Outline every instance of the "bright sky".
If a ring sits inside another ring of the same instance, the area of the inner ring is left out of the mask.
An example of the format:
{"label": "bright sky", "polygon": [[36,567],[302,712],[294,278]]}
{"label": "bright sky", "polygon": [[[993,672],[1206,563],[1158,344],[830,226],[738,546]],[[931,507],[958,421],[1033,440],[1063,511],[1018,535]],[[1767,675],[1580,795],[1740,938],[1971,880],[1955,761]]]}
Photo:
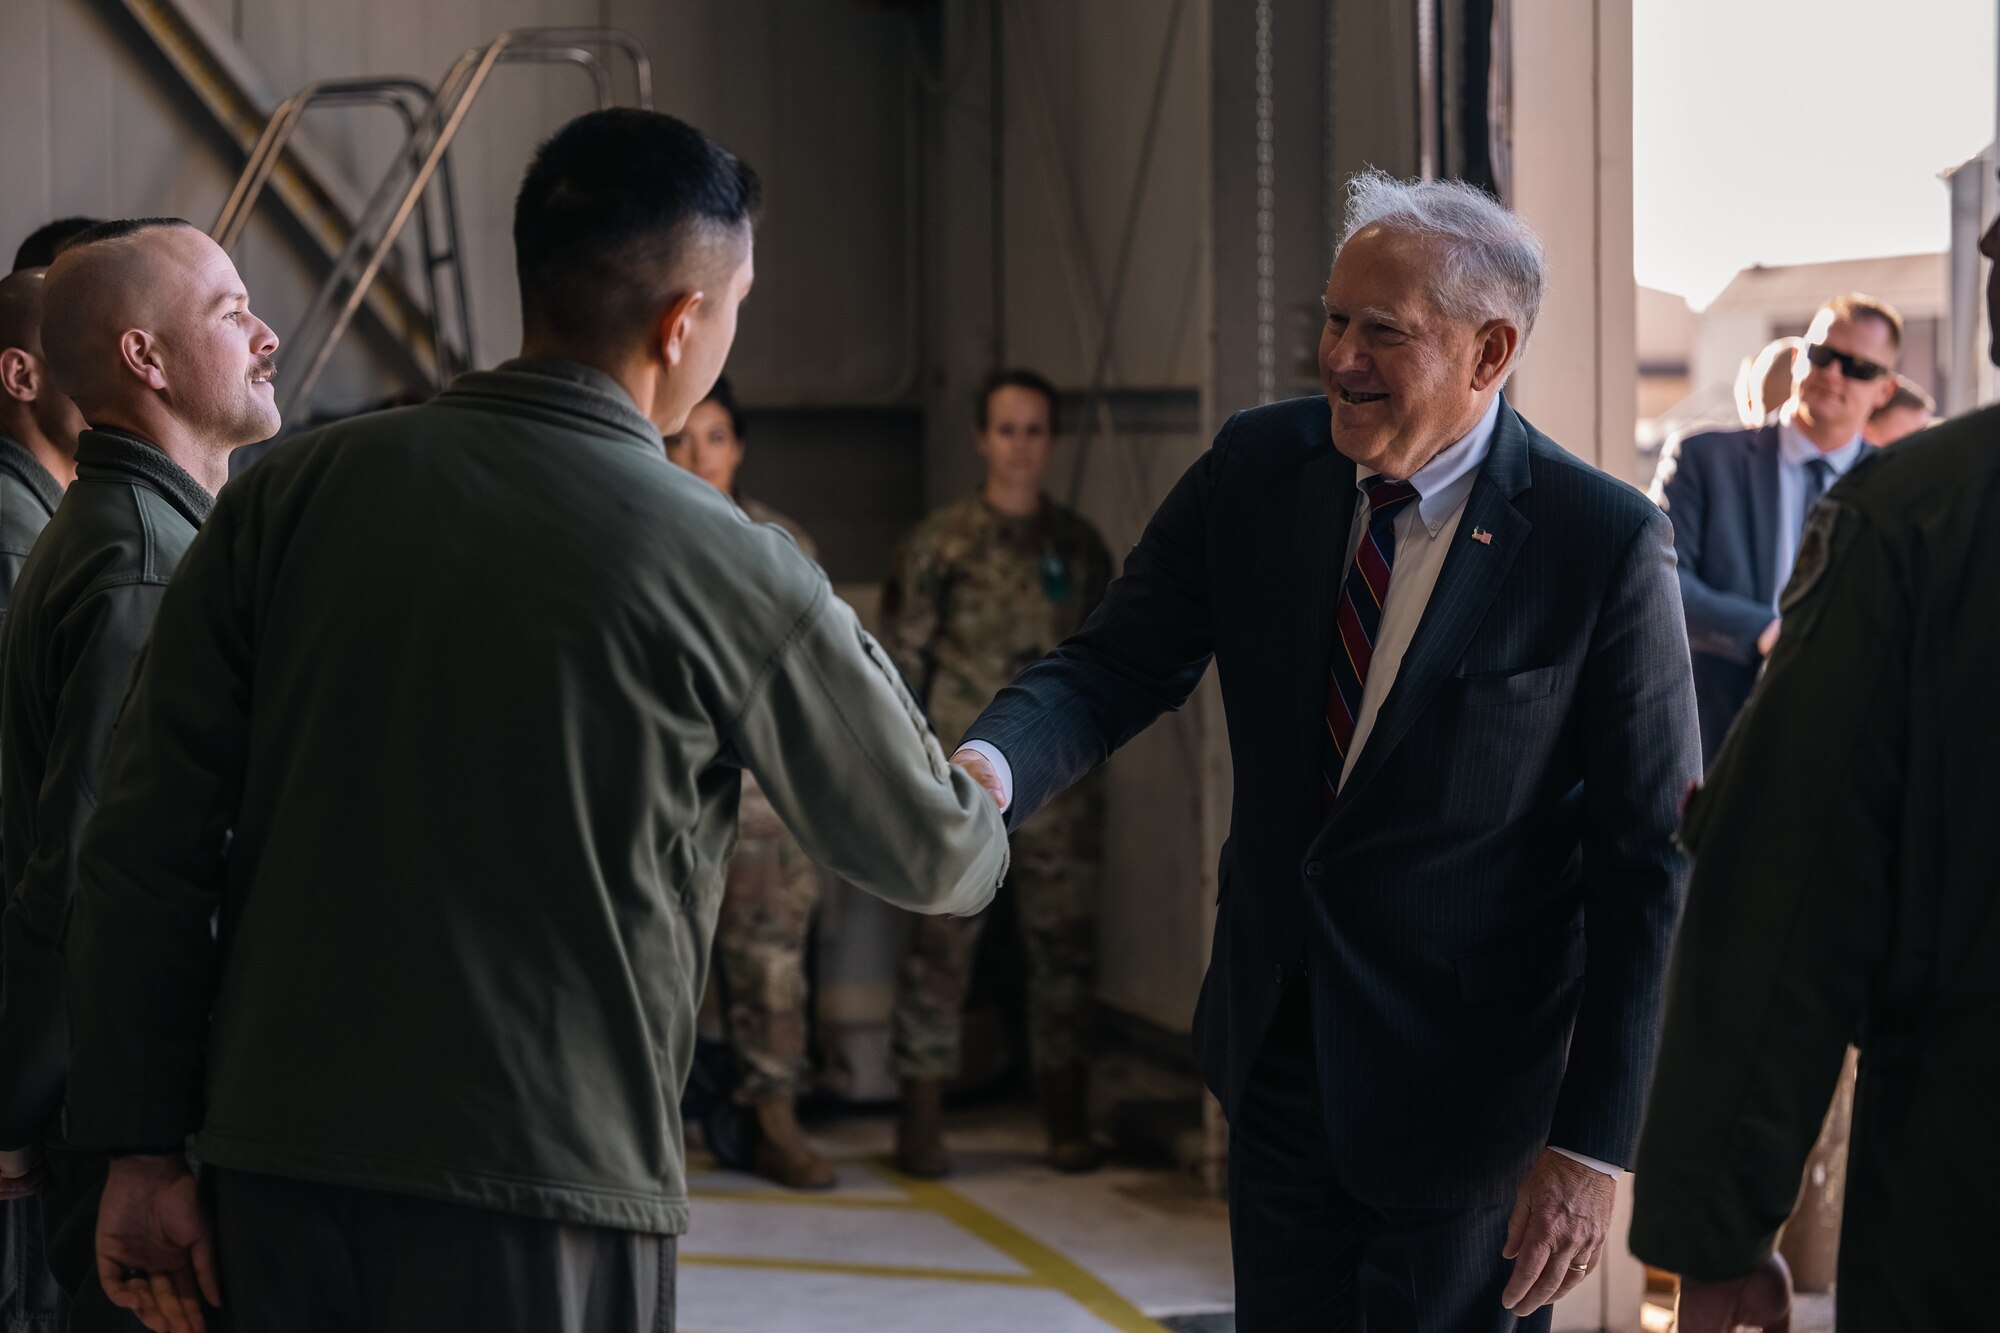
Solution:
{"label": "bright sky", "polygon": [[1938,174],[1973,156],[1995,137],[1996,0],[1634,0],[1635,264],[1638,282],[1706,303],[1743,267],[1943,250],[1948,246],[1948,197]]}

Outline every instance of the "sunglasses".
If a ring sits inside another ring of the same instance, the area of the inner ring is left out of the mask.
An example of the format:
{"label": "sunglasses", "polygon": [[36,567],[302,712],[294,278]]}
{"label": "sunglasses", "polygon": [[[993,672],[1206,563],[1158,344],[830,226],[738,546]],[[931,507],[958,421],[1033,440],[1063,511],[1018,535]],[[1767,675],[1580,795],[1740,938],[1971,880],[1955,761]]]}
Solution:
{"label": "sunglasses", "polygon": [[1809,344],[1805,349],[1805,355],[1812,365],[1824,369],[1838,363],[1846,379],[1858,383],[1871,381],[1890,372],[1889,368],[1874,362],[1838,351],[1824,344]]}

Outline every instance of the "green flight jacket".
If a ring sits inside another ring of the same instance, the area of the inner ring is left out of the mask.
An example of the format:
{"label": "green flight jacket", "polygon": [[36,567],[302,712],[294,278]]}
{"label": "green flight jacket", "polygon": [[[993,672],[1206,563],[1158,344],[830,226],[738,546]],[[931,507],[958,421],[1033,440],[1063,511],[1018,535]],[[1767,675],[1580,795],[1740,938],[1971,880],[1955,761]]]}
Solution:
{"label": "green flight jacket", "polygon": [[3,628],[10,594],[35,543],[62,498],[63,489],[26,447],[4,435],[0,435],[0,628]]}
{"label": "green flight jacket", "polygon": [[884,654],[790,539],[665,459],[660,435],[609,377],[569,362],[533,359],[462,377],[429,404],[340,423],[284,445],[229,485],[166,597],[113,749],[71,926],[71,1137],[86,1146],[166,1149],[195,1127],[200,1158],[226,1168],[438,1198],[552,1219],[672,1235],[688,1224],[679,1110],[745,768],[815,860],[854,884],[915,911],[971,913],[988,904],[1007,867],[1003,821],[990,799],[946,760]]}
{"label": "green flight jacket", "polygon": [[87,429],[79,439],[76,480],[63,497],[17,581],[0,653],[0,836],[8,901],[0,921],[0,1147],[14,1149],[49,1136],[62,1098],[69,1043],[61,937],[75,894],[78,846],[94,807],[118,709],[169,578],[208,512],[213,497],[157,447],[120,432]]}
{"label": "green flight jacket", "polygon": [[1834,488],[1810,518],[1783,606],[1783,631],[1766,673],[1689,810],[1683,837],[1697,858],[1668,988],[1664,1038],[1636,1167],[1632,1250],[1646,1262],[1701,1279],[1728,1279],[1762,1263],[1791,1208],[1850,1041],[1861,1049],[1837,1287],[1841,1332],[1991,1327],[1990,1279],[2000,1144],[2000,734],[1994,672],[2000,659],[2000,408],[1986,408],[1889,447]]}

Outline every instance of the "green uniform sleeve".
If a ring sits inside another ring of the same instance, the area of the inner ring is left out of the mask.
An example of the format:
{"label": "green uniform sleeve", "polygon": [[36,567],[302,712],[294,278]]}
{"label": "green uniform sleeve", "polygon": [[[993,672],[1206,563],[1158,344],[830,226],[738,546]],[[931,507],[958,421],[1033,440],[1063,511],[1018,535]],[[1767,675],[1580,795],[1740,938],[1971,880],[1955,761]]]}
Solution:
{"label": "green uniform sleeve", "polygon": [[39,1137],[61,1102],[69,1048],[62,938],[76,889],[79,844],[98,800],[99,784],[120,704],[164,590],[157,584],[123,583],[89,593],[55,627],[49,641],[47,679],[61,683],[47,746],[47,764],[35,804],[34,837],[0,923],[0,952],[4,952],[4,982],[0,982],[0,1070],[5,1070],[4,1103],[0,1103],[0,1146],[18,1147]]}
{"label": "green uniform sleeve", "polygon": [[1888,536],[1849,508],[1823,501],[1808,528],[1793,586],[1786,595],[1784,631],[1762,682],[1690,808],[1684,834],[1697,863],[1670,976],[1662,1050],[1636,1166],[1632,1250],[1648,1263],[1696,1278],[1721,1280],[1747,1273],[1767,1256],[1797,1194],[1802,1171],[1863,1012],[1867,985],[1886,955],[1906,755],[1913,584]]}
{"label": "green uniform sleeve", "polygon": [[1001,814],[965,772],[947,765],[942,750],[882,648],[821,580],[822,595],[778,653],[731,729],[733,744],[772,805],[812,860],[851,883],[896,905],[919,912],[969,914],[987,905],[1007,870],[1008,852]]}
{"label": "green uniform sleeve", "polygon": [[219,958],[212,926],[224,883],[224,853],[245,763],[251,676],[247,617],[239,613],[237,572],[255,569],[236,555],[235,511],[225,496],[190,547],[165,594],[110,750],[99,807],[85,834],[68,945],[72,1047],[68,1103],[70,1138],[87,1148],[177,1150],[197,1124],[202,1063]]}

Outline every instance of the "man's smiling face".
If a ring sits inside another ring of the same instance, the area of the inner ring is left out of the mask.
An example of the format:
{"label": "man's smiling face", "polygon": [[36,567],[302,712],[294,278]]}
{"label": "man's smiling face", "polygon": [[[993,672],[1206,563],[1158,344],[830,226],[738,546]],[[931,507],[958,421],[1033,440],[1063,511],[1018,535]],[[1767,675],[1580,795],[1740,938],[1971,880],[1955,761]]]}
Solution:
{"label": "man's smiling face", "polygon": [[1349,240],[1336,259],[1323,297],[1327,316],[1319,345],[1319,374],[1332,410],[1333,444],[1347,457],[1392,478],[1406,479],[1473,427],[1485,405],[1482,390],[1475,385],[1483,326],[1451,318],[1436,308],[1430,282],[1439,262],[1438,243],[1428,237],[1377,227],[1364,228]]}

